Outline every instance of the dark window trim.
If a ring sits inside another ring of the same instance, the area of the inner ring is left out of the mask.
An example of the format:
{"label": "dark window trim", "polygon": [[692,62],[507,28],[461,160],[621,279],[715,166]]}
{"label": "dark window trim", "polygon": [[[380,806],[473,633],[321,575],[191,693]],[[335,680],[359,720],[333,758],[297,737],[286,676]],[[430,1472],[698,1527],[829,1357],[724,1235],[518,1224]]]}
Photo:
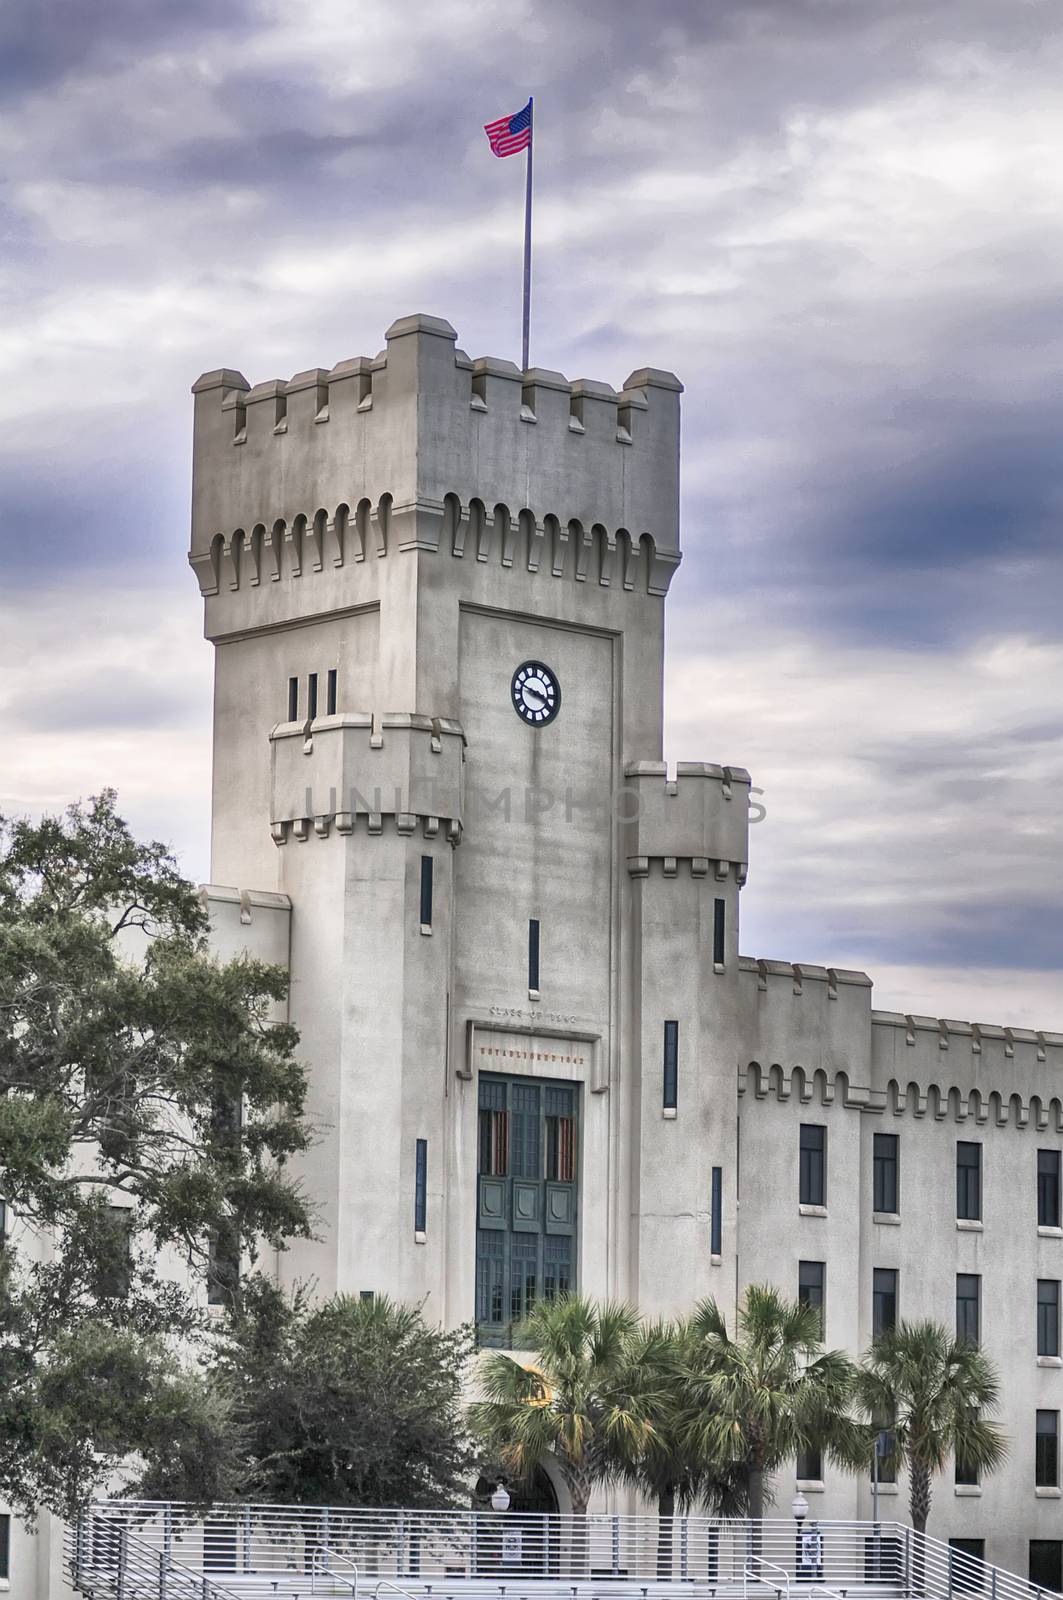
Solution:
{"label": "dark window trim", "polygon": [[677,1110],[678,1076],[678,1052],[679,1024],[678,1020],[665,1020],[664,1025],[663,1050],[663,1110]]}
{"label": "dark window trim", "polygon": [[[956,1146],[956,1215],[958,1220],[982,1221],[983,1200],[982,1191],[982,1146],[980,1142],[958,1140]],[[972,1160],[968,1152],[975,1152]]]}
{"label": "dark window trim", "polygon": [[[1036,1410],[1035,1427],[1035,1483],[1037,1487],[1059,1487],[1059,1410],[1040,1409]],[[1042,1419],[1048,1419],[1050,1425],[1043,1425]]]}
{"label": "dark window trim", "polygon": [[1037,1354],[1041,1356],[1058,1357],[1060,1353],[1060,1280],[1038,1278],[1037,1284]]}
{"label": "dark window trim", "polygon": [[1061,1216],[1061,1156],[1059,1150],[1039,1149],[1037,1153],[1037,1205],[1039,1226],[1059,1227]]}
{"label": "dark window trim", "polygon": [[873,1138],[873,1211],[884,1214],[899,1214],[899,1135],[875,1132]]}
{"label": "dark window trim", "polygon": [[423,854],[421,858],[420,881],[420,924],[422,928],[431,928],[433,919],[433,889],[434,861],[432,856]]}
{"label": "dark window trim", "polygon": [[710,1251],[714,1255],[720,1255],[722,1251],[722,1168],[717,1166],[711,1169]]}
{"label": "dark window trim", "polygon": [[[966,1338],[966,1342],[978,1346],[981,1341],[981,1274],[956,1273],[956,1338]],[[974,1338],[967,1337],[968,1331],[961,1324],[961,1303],[965,1308],[974,1303]],[[969,1294],[961,1295],[961,1282],[967,1287],[966,1279],[973,1283],[975,1291],[973,1296]]]}
{"label": "dark window trim", "polygon": [[799,1135],[799,1204],[822,1206],[826,1205],[827,1179],[827,1125],[801,1123]]}
{"label": "dark window trim", "polygon": [[713,936],[713,957],[714,965],[721,966],[725,964],[725,948],[726,944],[725,935],[726,901],[722,898],[714,898]]}
{"label": "dark window trim", "polygon": [[528,986],[530,991],[538,992],[540,988],[540,920],[530,918],[528,926]]}
{"label": "dark window trim", "polygon": [[422,1234],[426,1233],[427,1199],[427,1168],[428,1140],[423,1138],[417,1138],[415,1148],[415,1185],[414,1208],[414,1228],[416,1233]]}
{"label": "dark window trim", "polygon": [[[873,1268],[872,1321],[872,1338],[876,1338],[895,1327],[898,1319],[899,1299],[899,1273],[898,1269],[880,1268]],[[885,1313],[885,1303],[886,1299],[893,1300],[888,1321],[879,1315],[879,1306]]]}

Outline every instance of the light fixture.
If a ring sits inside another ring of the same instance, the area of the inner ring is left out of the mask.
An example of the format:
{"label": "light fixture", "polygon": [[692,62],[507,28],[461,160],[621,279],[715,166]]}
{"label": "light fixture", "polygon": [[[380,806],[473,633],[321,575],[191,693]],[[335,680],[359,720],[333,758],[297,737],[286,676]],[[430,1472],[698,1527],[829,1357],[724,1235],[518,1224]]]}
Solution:
{"label": "light fixture", "polygon": [[511,1502],[510,1494],[503,1483],[499,1481],[491,1496],[491,1507],[498,1512],[504,1512],[509,1509]]}
{"label": "light fixture", "polygon": [[800,1525],[808,1514],[809,1506],[806,1497],[798,1490],[793,1499],[791,1505],[791,1511],[794,1518]]}

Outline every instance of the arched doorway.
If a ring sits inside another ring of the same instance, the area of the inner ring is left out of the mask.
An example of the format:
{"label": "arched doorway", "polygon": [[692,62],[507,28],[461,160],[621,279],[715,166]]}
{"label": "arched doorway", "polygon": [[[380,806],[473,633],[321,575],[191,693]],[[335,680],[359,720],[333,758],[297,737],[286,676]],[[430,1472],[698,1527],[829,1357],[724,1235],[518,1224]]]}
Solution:
{"label": "arched doorway", "polygon": [[532,1577],[553,1575],[559,1570],[560,1526],[555,1519],[559,1510],[558,1497],[549,1471],[539,1466],[519,1480],[501,1474],[481,1476],[477,1482],[472,1499],[474,1509],[490,1508],[491,1496],[500,1480],[510,1494],[509,1509],[492,1517],[492,1529],[486,1537],[481,1536],[475,1564],[478,1572],[492,1572]]}
{"label": "arched doorway", "polygon": [[509,1514],[520,1513],[537,1514],[557,1514],[559,1510],[558,1497],[549,1473],[542,1467],[536,1467],[523,1479],[514,1479],[505,1474],[481,1476],[477,1481],[473,1495],[473,1507],[489,1509],[492,1495],[499,1481],[503,1482],[510,1496]]}

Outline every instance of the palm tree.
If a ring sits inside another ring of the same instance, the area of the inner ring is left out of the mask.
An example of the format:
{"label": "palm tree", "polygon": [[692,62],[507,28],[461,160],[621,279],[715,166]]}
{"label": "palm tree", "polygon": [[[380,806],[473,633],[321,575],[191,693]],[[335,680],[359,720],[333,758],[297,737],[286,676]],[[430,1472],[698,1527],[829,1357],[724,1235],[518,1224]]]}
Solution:
{"label": "palm tree", "polygon": [[643,1439],[636,1454],[622,1464],[619,1476],[657,1506],[658,1522],[657,1579],[666,1580],[671,1576],[673,1518],[701,1506],[715,1516],[744,1516],[747,1502],[744,1474],[732,1462],[706,1459],[692,1439],[691,1390],[686,1375],[686,1355],[691,1336],[688,1322],[657,1322],[642,1329],[631,1352],[648,1391],[656,1397],[652,1429]]}
{"label": "palm tree", "polygon": [[861,1408],[869,1419],[892,1418],[893,1455],[903,1461],[909,1476],[909,1504],[912,1527],[924,1535],[931,1505],[933,1478],[954,1455],[981,1473],[990,1473],[1003,1462],[1007,1452],[1006,1438],[996,1424],[983,1418],[996,1409],[999,1387],[995,1366],[978,1347],[953,1337],[943,1325],[930,1321],[899,1324],[874,1342],[856,1379],[856,1393]]}
{"label": "palm tree", "polygon": [[637,1455],[653,1432],[657,1397],[650,1389],[656,1368],[640,1369],[634,1356],[646,1347],[637,1337],[640,1321],[634,1309],[622,1304],[601,1304],[573,1295],[539,1302],[516,1335],[521,1347],[536,1352],[535,1365],[523,1366],[503,1352],[491,1353],[481,1364],[478,1375],[483,1398],[470,1406],[470,1421],[489,1451],[510,1471],[523,1478],[552,1453],[570,1493],[573,1512],[584,1517],[594,1485],[621,1476],[623,1464]]}
{"label": "palm tree", "polygon": [[738,1309],[735,1338],[729,1334],[723,1314],[714,1300],[700,1302],[688,1326],[687,1364],[691,1398],[696,1402],[688,1427],[688,1444],[704,1461],[733,1464],[747,1485],[749,1514],[757,1523],[763,1518],[767,1478],[785,1461],[808,1449],[822,1450],[836,1463],[852,1470],[868,1458],[867,1434],[847,1414],[856,1372],[843,1352],[822,1349],[820,1310],[786,1300],[770,1285],[751,1285]]}

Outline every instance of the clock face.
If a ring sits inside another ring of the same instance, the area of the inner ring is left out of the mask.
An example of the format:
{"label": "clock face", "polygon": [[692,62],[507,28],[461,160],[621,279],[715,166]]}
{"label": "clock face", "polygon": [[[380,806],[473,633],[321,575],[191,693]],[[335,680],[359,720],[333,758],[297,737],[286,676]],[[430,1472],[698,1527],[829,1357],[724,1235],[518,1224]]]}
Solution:
{"label": "clock face", "polygon": [[560,686],[554,673],[541,662],[529,661],[521,665],[514,673],[511,686],[512,701],[517,714],[531,726],[542,726],[552,721],[560,710],[561,698]]}

